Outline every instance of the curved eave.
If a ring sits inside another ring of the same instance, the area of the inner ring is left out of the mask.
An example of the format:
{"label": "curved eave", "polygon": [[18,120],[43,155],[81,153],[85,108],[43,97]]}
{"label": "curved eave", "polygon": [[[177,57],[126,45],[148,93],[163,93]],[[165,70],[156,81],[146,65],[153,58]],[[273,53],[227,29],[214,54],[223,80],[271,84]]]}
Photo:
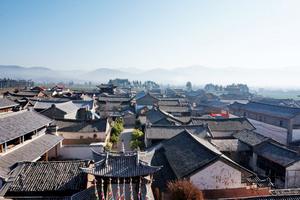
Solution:
{"label": "curved eave", "polygon": [[127,178],[138,177],[143,176],[143,177],[154,174],[155,173],[161,169],[162,167],[163,166],[156,167],[158,166],[147,166],[143,165],[143,167],[148,167],[148,168],[150,172],[144,173],[136,174],[132,176],[121,176],[123,175],[118,176],[114,175],[100,174],[93,170],[95,168],[85,168],[81,167],[80,169],[85,173],[90,174],[96,176],[98,176],[108,178]]}

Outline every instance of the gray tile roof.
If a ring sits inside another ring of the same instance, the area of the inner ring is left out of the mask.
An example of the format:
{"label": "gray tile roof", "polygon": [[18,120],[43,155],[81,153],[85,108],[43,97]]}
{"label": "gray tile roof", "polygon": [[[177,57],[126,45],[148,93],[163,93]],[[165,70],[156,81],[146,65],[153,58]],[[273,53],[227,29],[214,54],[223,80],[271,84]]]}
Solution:
{"label": "gray tile roof", "polygon": [[166,185],[168,181],[173,180],[180,179],[188,177],[192,174],[199,171],[207,166],[212,163],[220,159],[225,163],[241,171],[242,175],[242,181],[244,181],[244,177],[254,176],[254,173],[244,168],[228,158],[224,155],[212,144],[208,141],[202,138],[197,137],[185,130],[179,134],[172,138],[164,141],[155,147],[149,150],[150,151],[153,149],[155,152],[151,160],[151,164],[156,165],[163,165],[163,169],[156,174],[154,174],[154,180],[153,185],[160,188],[160,189],[164,190]]}
{"label": "gray tile roof", "polygon": [[130,97],[126,97],[110,96],[99,96],[98,99],[98,101],[105,102],[120,102],[118,103],[125,102],[130,102],[131,100],[131,98]]}
{"label": "gray tile roof", "polygon": [[225,133],[227,132],[231,133],[230,134],[230,135],[234,133],[245,129],[248,130],[253,130],[256,128],[245,118],[226,118],[222,119],[210,118],[192,118],[190,124],[195,125],[203,124],[207,124],[212,133],[213,138],[214,137],[222,137],[223,134],[226,138],[229,135]]}
{"label": "gray tile roof", "polygon": [[31,91],[26,90],[22,91],[9,93],[9,95],[13,96],[28,97],[32,97],[36,96],[41,92],[37,91]]}
{"label": "gray tile roof", "polygon": [[180,104],[178,99],[173,99],[169,100],[168,98],[168,100],[160,99],[158,103],[159,106],[179,106]]}
{"label": "gray tile roof", "polygon": [[187,106],[159,106],[160,109],[166,111],[164,112],[173,113],[173,112],[180,113],[185,113],[190,112],[190,108]]}
{"label": "gray tile roof", "polygon": [[[182,124],[185,122],[183,122],[178,118],[177,118],[170,114],[164,111],[159,109],[160,108],[153,108],[146,113],[146,117],[147,121],[151,123],[152,124],[168,125],[175,124]],[[165,121],[162,121],[163,120]]]}
{"label": "gray tile roof", "polygon": [[67,114],[70,113],[74,113],[78,111],[79,107],[71,101],[66,102],[57,104],[55,104],[56,108],[60,109],[61,110]]}
{"label": "gray tile roof", "polygon": [[284,167],[286,167],[295,162],[300,160],[300,156],[299,155],[296,151],[289,149],[286,147],[278,144],[274,141],[266,141],[254,147],[254,152],[258,155],[264,158],[280,165]]}
{"label": "gray tile roof", "polygon": [[34,111],[33,111],[23,110],[25,111],[21,111],[2,115],[0,115],[0,143],[4,143],[5,142],[16,138],[24,135],[47,125],[52,122],[52,120]]}
{"label": "gray tile roof", "polygon": [[250,102],[247,104],[243,104],[235,102],[234,104],[230,105],[230,109],[244,110],[252,112],[261,113],[261,114],[273,116],[285,118],[292,118],[300,114],[300,108],[295,108],[283,106],[267,104],[258,102]]}
{"label": "gray tile roof", "polygon": [[139,105],[153,105],[158,102],[158,99],[152,95],[148,93],[143,96],[136,99],[136,103]]}
{"label": "gray tile roof", "polygon": [[213,139],[212,138],[211,143],[215,145],[218,149],[219,150],[223,152],[233,152],[244,151],[248,151],[251,149],[246,144],[242,143],[237,139]]}
{"label": "gray tile roof", "polygon": [[87,108],[92,109],[93,107],[93,100],[72,100],[74,101],[68,100],[63,100],[65,101],[59,100],[53,100],[49,99],[51,100],[42,100],[34,101],[34,109],[40,110],[44,110],[50,108],[54,103],[57,106],[59,104],[65,103],[70,101],[71,102],[79,108],[76,109],[83,108]]}
{"label": "gray tile roof", "polygon": [[94,100],[72,100],[72,102],[80,108],[88,108],[90,110],[94,108]]}
{"label": "gray tile roof", "polygon": [[199,107],[208,107],[219,108],[223,109],[227,107],[230,104],[217,100],[209,100],[211,101],[206,101],[198,103],[197,106],[197,107],[201,106]]}
{"label": "gray tile roof", "polygon": [[56,120],[52,123],[59,127],[58,131],[67,132],[79,132],[83,133],[90,132],[106,132],[107,119],[100,119],[98,120],[85,121],[73,120]]}
{"label": "gray tile roof", "polygon": [[[82,168],[83,171],[89,174],[92,174],[96,176],[107,177],[114,177],[125,178],[134,177],[145,176],[156,173],[162,167],[157,167],[151,166],[147,163],[144,162],[140,160],[136,153],[112,153],[110,152],[106,158],[106,153],[102,153],[102,155],[98,155],[94,156],[97,162],[97,158],[101,158],[102,157],[100,156],[105,157],[96,163],[94,168]],[[94,154],[100,154],[98,153],[93,151]]]}
{"label": "gray tile roof", "polygon": [[80,170],[80,167],[87,167],[89,162],[85,161],[41,161],[39,162],[27,162],[19,163],[19,166],[16,168],[17,174],[10,177],[10,181],[4,187],[6,188],[6,192],[5,196],[68,196],[80,191],[86,188],[86,183],[87,179],[85,174]]}
{"label": "gray tile roof", "polygon": [[28,161],[34,161],[55,146],[61,141],[64,139],[62,137],[50,134],[44,134],[46,135],[39,136],[39,137],[20,147],[0,157],[0,177],[5,178],[7,178],[9,173],[17,162]]}
{"label": "gray tile roof", "polygon": [[154,125],[150,126],[147,126],[145,129],[145,137],[148,139],[168,139],[175,136],[185,130],[185,129],[194,134],[200,137],[206,137],[208,133],[207,127],[204,125],[181,125],[177,126],[173,125]]}
{"label": "gray tile roof", "polygon": [[175,181],[177,178],[170,165],[164,153],[165,150],[162,148],[158,148],[160,149],[156,150],[151,161],[151,164],[154,165],[161,165],[163,166],[161,170],[159,171],[153,176],[154,180],[152,185],[154,186],[152,187],[158,188],[162,191],[165,191],[167,187],[167,183],[170,181]]}
{"label": "gray tile roof", "polygon": [[63,103],[60,101],[34,101],[33,100],[34,104],[33,108],[37,110],[44,110],[49,108],[54,104],[59,103]]}
{"label": "gray tile roof", "polygon": [[238,132],[234,134],[233,133],[233,137],[244,143],[249,145],[253,147],[269,139],[269,138],[262,135],[252,130],[243,130]]}
{"label": "gray tile roof", "polygon": [[0,98],[0,109],[9,108],[13,107],[18,106],[18,103],[15,102],[6,98]]}
{"label": "gray tile roof", "polygon": [[217,150],[217,148],[205,140],[197,137],[186,131],[184,131],[172,138],[163,142],[164,154],[177,178],[183,178],[189,175],[196,170],[199,170],[208,164],[216,160],[221,156],[221,152]]}

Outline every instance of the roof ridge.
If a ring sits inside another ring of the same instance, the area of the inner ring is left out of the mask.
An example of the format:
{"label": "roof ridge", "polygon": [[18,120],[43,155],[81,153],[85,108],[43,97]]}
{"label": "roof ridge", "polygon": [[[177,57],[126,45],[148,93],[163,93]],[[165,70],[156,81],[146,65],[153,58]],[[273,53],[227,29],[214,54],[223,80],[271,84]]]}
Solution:
{"label": "roof ridge", "polygon": [[[218,150],[216,146],[215,146],[207,140],[204,139],[196,136],[192,134],[187,130],[186,131],[187,133],[199,143],[207,149],[216,154],[217,155],[223,155],[223,153],[222,153]],[[213,150],[210,148],[205,144],[203,143],[206,143],[212,147],[215,149]]]}
{"label": "roof ridge", "polygon": [[[249,103],[253,103],[260,104],[264,105],[277,107],[289,109],[298,110],[300,111],[300,108],[294,107],[285,106],[281,105],[269,104],[264,102],[254,101],[256,100],[252,101],[249,101]],[[246,104],[241,104],[244,105],[248,105]]]}

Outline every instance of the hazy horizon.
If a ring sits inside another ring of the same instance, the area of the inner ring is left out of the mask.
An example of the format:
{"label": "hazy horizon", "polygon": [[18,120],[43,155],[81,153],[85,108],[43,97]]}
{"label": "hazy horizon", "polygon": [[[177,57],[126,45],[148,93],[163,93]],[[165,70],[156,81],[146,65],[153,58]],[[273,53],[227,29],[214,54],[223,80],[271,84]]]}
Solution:
{"label": "hazy horizon", "polygon": [[0,53],[1,64],[9,64],[27,66],[45,66],[54,69],[70,68],[75,70],[84,68],[93,69],[105,66],[111,68],[134,68],[143,69],[162,68],[169,69],[196,65],[221,68],[227,67],[250,68],[279,68],[300,66],[298,55],[300,51],[300,26],[298,9],[300,2],[291,0],[213,1],[206,0],[198,1],[189,0],[185,1],[174,0],[170,1],[101,1],[53,0],[37,1],[31,0],[25,1],[5,0],[0,2],[0,26],[2,27],[0,40],[1,44]]}
{"label": "hazy horizon", "polygon": [[[221,84],[232,82],[241,82],[251,85],[273,87],[298,87],[299,82],[297,75],[300,70],[300,22],[299,1],[293,0],[254,0],[248,1],[230,0],[226,1],[194,0],[138,1],[140,0],[116,1],[92,0],[88,1],[70,0],[21,1],[13,0],[2,0],[0,4],[0,22],[1,30],[0,65],[16,65],[28,67],[39,66],[61,71],[76,70],[92,71],[99,68],[120,69],[129,73],[134,73],[159,69],[164,70],[151,75],[158,80],[183,82],[190,80],[198,84],[205,82],[211,82]],[[162,74],[176,69],[180,72],[173,72],[172,77],[165,78]],[[181,73],[185,68],[189,68],[193,72]]]}

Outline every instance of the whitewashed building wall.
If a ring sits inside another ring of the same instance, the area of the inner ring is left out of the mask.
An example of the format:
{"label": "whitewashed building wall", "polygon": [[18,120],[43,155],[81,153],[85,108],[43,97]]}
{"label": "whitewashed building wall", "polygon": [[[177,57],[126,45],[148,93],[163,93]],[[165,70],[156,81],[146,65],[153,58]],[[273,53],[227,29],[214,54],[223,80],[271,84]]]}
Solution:
{"label": "whitewashed building wall", "polygon": [[234,188],[238,188],[243,186],[241,182],[241,176],[242,176],[240,171],[236,169],[221,161],[218,161],[208,166],[190,177],[190,181],[194,184],[200,189],[215,189]]}
{"label": "whitewashed building wall", "polygon": [[285,185],[284,187],[287,188],[299,188],[300,186],[300,161],[297,162],[286,168]]}

